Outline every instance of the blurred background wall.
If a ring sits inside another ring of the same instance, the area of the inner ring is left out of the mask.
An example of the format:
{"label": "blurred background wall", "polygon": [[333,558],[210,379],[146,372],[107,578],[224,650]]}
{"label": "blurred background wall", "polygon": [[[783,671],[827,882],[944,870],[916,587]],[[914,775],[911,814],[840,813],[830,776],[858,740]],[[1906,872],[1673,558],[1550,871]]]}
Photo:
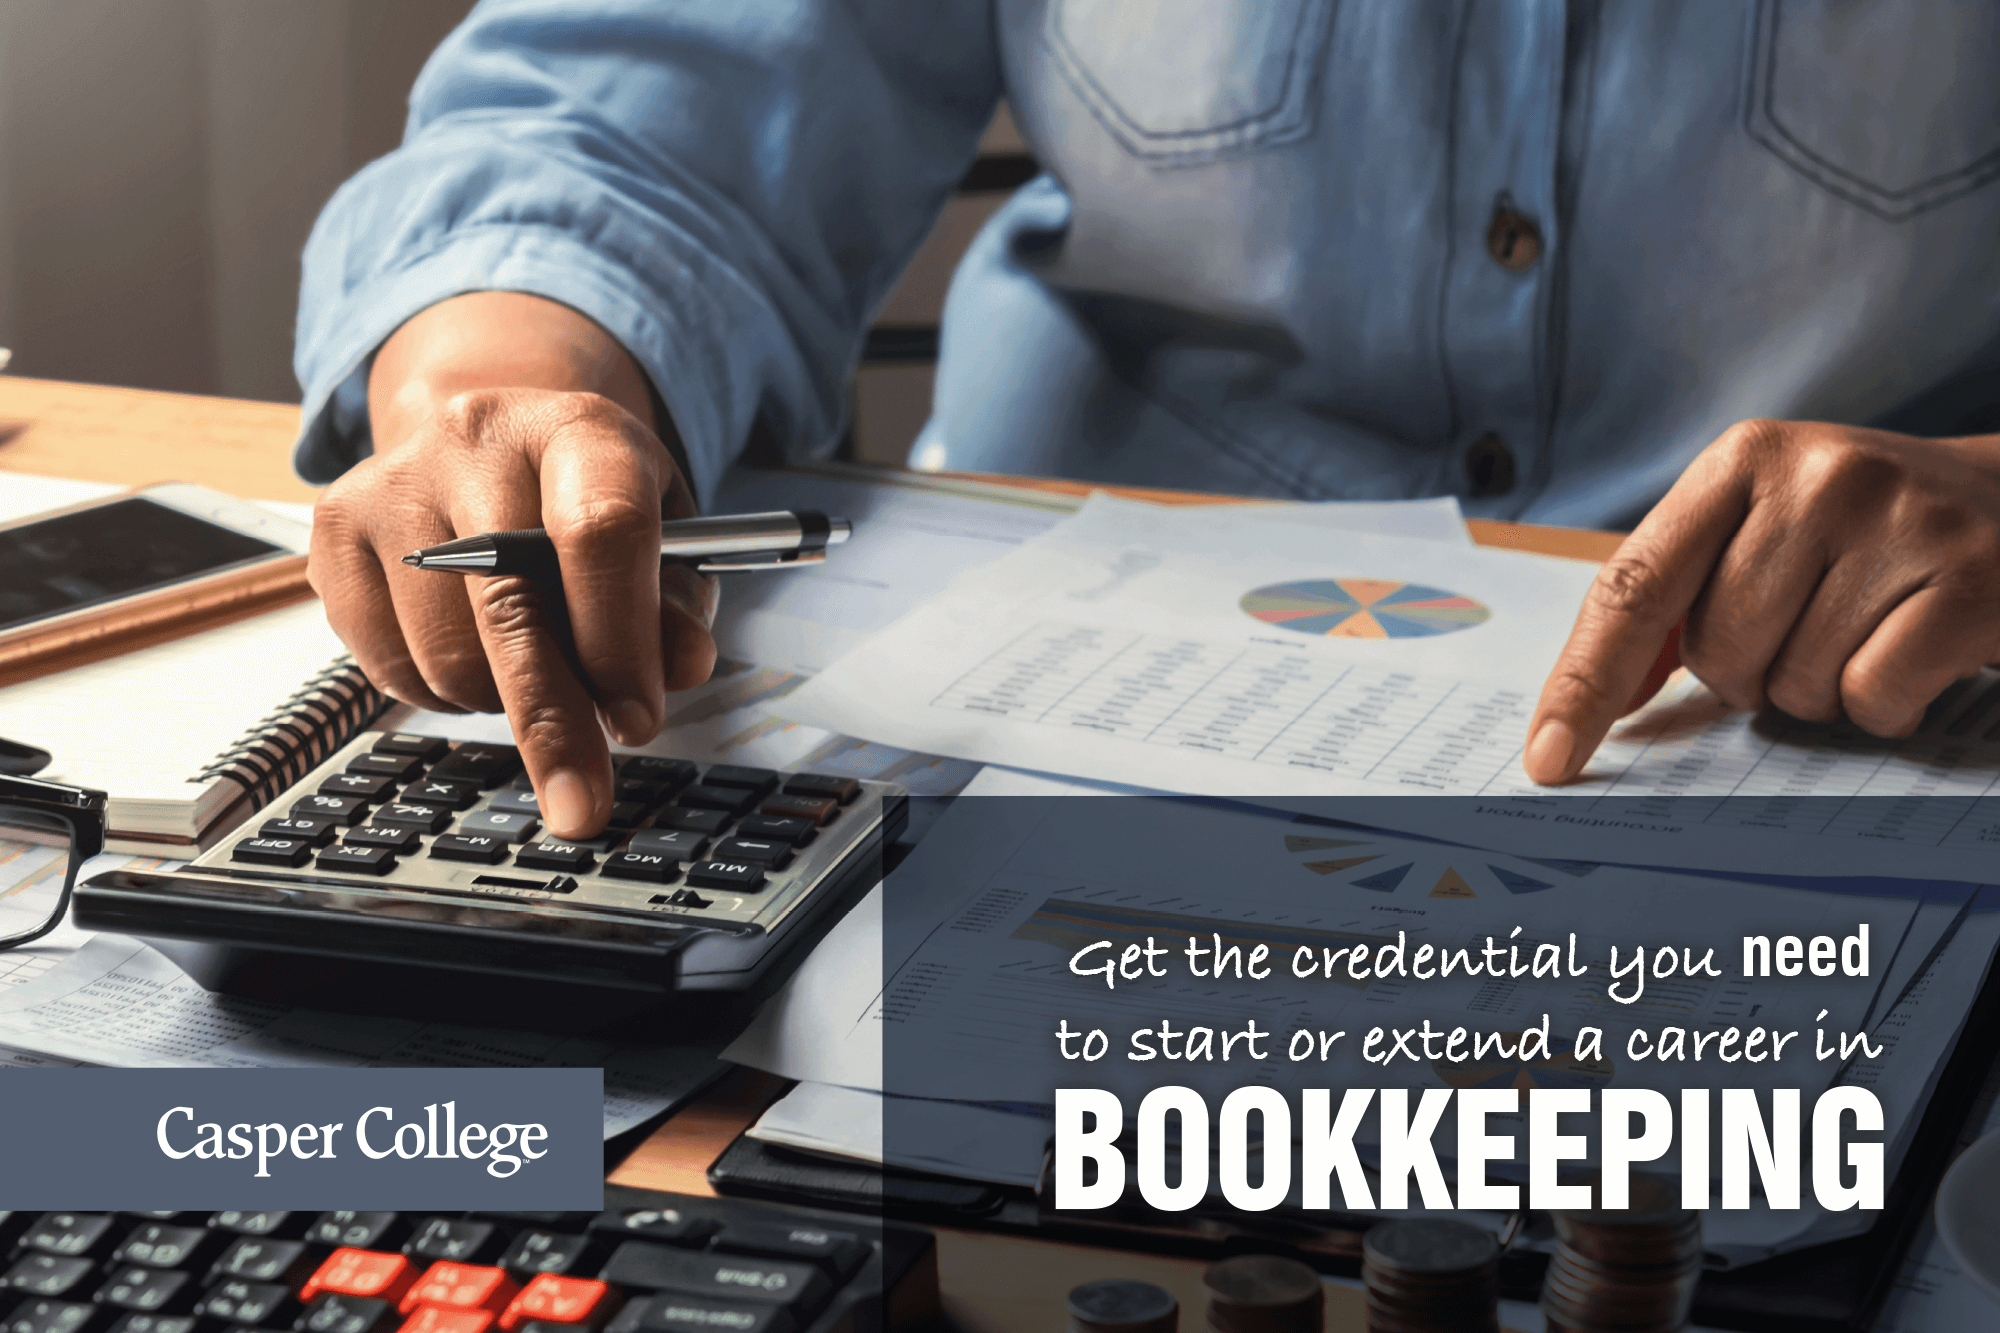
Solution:
{"label": "blurred background wall", "polygon": [[[300,396],[289,365],[301,249],[319,208],[341,181],[400,142],[410,86],[431,50],[471,8],[472,0],[0,0],[0,345],[13,349],[11,374],[291,402]],[[978,227],[1034,169],[1003,111],[986,138],[986,154],[887,304],[856,385],[851,457],[899,464],[929,412],[937,317],[951,270]]]}
{"label": "blurred background wall", "polygon": [[300,249],[318,209],[341,180],[400,140],[408,89],[427,54],[471,7],[471,0],[0,0],[0,344],[14,349],[12,373],[193,392],[297,401],[289,357]]}

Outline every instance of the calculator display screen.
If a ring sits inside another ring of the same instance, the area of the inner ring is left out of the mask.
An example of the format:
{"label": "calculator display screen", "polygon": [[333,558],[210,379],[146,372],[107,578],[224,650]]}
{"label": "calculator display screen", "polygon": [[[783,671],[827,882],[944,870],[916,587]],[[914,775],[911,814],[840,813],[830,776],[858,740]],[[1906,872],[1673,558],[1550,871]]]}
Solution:
{"label": "calculator display screen", "polygon": [[128,498],[0,531],[0,631],[50,616],[123,598],[283,551],[280,547],[142,498]]}

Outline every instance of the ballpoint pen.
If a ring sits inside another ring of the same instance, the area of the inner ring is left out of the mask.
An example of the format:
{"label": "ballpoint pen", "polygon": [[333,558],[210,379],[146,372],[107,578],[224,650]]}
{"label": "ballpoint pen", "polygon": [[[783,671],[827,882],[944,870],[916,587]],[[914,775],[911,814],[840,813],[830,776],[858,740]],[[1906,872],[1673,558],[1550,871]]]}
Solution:
{"label": "ballpoint pen", "polygon": [[[675,561],[712,573],[791,568],[825,561],[827,546],[846,542],[852,531],[849,521],[810,511],[780,511],[665,521],[661,526],[661,561]],[[520,575],[546,580],[560,577],[556,549],[543,528],[469,536],[404,555],[403,563],[418,569],[483,576]]]}

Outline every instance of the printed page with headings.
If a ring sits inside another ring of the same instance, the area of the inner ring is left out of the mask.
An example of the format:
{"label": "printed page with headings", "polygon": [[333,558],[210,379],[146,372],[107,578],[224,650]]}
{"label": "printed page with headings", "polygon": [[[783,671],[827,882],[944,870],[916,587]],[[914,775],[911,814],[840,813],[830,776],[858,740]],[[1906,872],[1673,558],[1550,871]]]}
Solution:
{"label": "printed page with headings", "polygon": [[1988,878],[2000,837],[2000,675],[1969,682],[1942,698],[1919,733],[1903,742],[1726,709],[1686,675],[1617,729],[1580,780],[1556,792],[1528,783],[1519,761],[1534,703],[1594,574],[1588,563],[1352,533],[1310,535],[1247,510],[1162,510],[1098,497],[1071,520],[963,579],[848,654],[784,701],[787,716],[881,742],[1012,767],[1143,788],[1264,799],[1427,796],[1433,801],[1383,801],[1351,819],[1426,832],[1448,819],[1467,840],[1539,854],[1745,872]]}
{"label": "printed page with headings", "polygon": [[868,738],[1016,767],[1213,795],[1475,792],[1512,763],[1534,698],[1594,574],[1590,564],[1264,520],[1253,510],[1167,510],[1098,496],[1069,521],[960,581],[835,663],[785,702],[790,716]]}

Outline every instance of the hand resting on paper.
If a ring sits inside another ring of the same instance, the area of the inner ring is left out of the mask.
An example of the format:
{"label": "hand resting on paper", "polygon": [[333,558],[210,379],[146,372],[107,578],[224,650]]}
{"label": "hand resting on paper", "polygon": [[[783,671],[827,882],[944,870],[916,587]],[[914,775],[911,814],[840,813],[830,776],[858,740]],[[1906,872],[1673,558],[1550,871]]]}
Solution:
{"label": "hand resting on paper", "polygon": [[1701,454],[1601,570],[1539,699],[1523,761],[1535,782],[1560,783],[1579,774],[1616,719],[1648,701],[1676,666],[1684,664],[1726,703],[1739,708],[1774,707],[1806,721],[1846,718],[1875,735],[1910,735],[1937,694],[2000,657],[2000,437],[1925,439],[1823,423],[1749,421],[1732,428]]}
{"label": "hand resting on paper", "polygon": [[[695,514],[690,488],[656,430],[645,374],[606,331],[567,307],[520,293],[485,292],[454,297],[416,315],[387,340],[375,358],[368,386],[375,453],[329,487],[316,508],[308,574],[338,632],[372,681],[398,700],[437,711],[506,711],[550,832],[560,837],[592,836],[610,815],[612,778],[604,730],[628,746],[648,742],[663,725],[666,692],[707,680],[716,653],[709,631],[717,603],[714,579],[659,562],[660,519]],[[455,537],[533,527],[548,529],[564,568],[564,593],[586,682],[567,663],[533,583],[519,578],[468,578],[407,568],[402,555]]]}

